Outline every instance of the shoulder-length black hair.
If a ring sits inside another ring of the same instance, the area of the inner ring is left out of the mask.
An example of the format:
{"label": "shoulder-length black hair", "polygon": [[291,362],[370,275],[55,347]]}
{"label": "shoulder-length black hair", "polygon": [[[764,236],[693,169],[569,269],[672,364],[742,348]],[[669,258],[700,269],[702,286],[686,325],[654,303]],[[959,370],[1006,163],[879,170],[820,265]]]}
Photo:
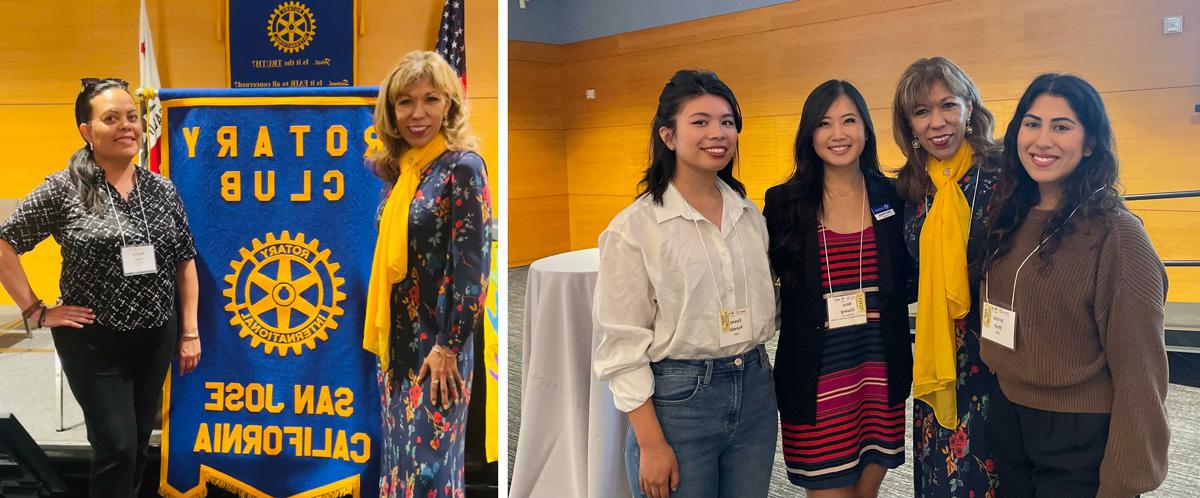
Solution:
{"label": "shoulder-length black hair", "polygon": [[989,213],[988,229],[985,240],[985,256],[981,270],[985,273],[995,261],[1011,249],[1012,236],[1033,206],[1040,201],[1039,187],[1021,164],[1017,138],[1024,116],[1038,97],[1048,95],[1064,98],[1078,118],[1085,134],[1085,147],[1091,148],[1091,154],[1082,158],[1078,167],[1062,181],[1063,196],[1041,237],[1050,236],[1039,253],[1045,264],[1064,238],[1073,231],[1073,225],[1063,225],[1078,206],[1075,216],[1087,221],[1103,221],[1116,210],[1125,208],[1117,188],[1118,176],[1118,162],[1115,152],[1115,139],[1105,107],[1097,90],[1085,80],[1073,75],[1047,73],[1037,77],[1025,91],[1008,126],[1004,140],[1003,163]]}
{"label": "shoulder-length black hair", "polygon": [[[68,160],[68,177],[71,184],[80,194],[84,207],[97,214],[101,213],[105,207],[99,192],[100,186],[104,179],[104,172],[95,162],[94,152],[90,143],[86,143],[76,150]],[[127,83],[117,79],[85,79],[82,87],[76,98],[74,106],[74,117],[76,126],[92,121],[94,111],[91,102],[94,98],[108,90],[116,88],[128,92]]]}
{"label": "shoulder-length black hair", "polygon": [[789,179],[778,187],[778,204],[770,207],[779,214],[773,217],[780,220],[778,233],[771,233],[769,253],[781,280],[788,284],[798,284],[795,269],[800,264],[806,232],[816,225],[817,217],[823,206],[823,191],[824,163],[814,148],[813,137],[833,102],[840,96],[844,95],[850,98],[862,119],[865,136],[864,147],[859,158],[859,167],[865,176],[882,176],[877,151],[877,142],[873,125],[864,96],[850,83],[843,80],[829,80],[816,87],[807,98],[804,104],[794,143],[794,170]]}
{"label": "shoulder-length black hair", "polygon": [[[743,122],[740,108],[736,99],[729,87],[712,72],[699,70],[681,70],[675,73],[659,95],[658,106],[650,127],[649,164],[638,186],[638,197],[649,195],[656,204],[662,204],[663,195],[676,170],[676,162],[675,151],[669,149],[663,141],[658,130],[664,127],[674,131],[676,127],[676,118],[685,103],[694,98],[704,95],[713,95],[723,98],[729,103],[733,113],[735,128],[740,134]],[[733,155],[727,165],[718,172],[717,176],[743,197],[747,194],[744,185],[734,177],[733,170],[739,156],[736,146]]]}

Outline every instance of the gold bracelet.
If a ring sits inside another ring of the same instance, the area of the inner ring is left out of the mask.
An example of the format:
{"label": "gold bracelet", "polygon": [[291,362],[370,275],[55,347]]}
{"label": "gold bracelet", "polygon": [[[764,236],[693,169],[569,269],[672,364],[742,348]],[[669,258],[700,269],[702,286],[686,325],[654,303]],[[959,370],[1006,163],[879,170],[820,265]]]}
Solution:
{"label": "gold bracelet", "polygon": [[198,329],[194,329],[181,335],[181,339],[187,340],[196,339],[200,338]]}

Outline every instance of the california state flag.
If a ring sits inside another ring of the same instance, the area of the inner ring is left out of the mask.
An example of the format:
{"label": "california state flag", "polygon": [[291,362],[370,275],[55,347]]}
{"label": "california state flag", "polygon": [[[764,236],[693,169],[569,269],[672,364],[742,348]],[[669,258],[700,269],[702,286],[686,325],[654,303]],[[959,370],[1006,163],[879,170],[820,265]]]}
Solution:
{"label": "california state flag", "polygon": [[145,136],[147,148],[143,151],[141,163],[151,171],[159,173],[161,123],[162,119],[160,102],[156,95],[161,86],[158,73],[146,7],[145,0],[141,0],[140,11],[139,46],[139,87],[153,89],[147,94],[146,104],[147,108]]}

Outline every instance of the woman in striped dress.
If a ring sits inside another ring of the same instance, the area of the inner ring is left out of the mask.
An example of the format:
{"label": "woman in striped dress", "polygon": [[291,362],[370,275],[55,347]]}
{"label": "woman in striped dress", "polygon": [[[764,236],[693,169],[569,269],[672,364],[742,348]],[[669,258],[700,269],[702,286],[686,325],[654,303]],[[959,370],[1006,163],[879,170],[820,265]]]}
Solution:
{"label": "woman in striped dress", "polygon": [[806,489],[809,497],[875,497],[887,469],[899,467],[904,461],[904,404],[910,390],[912,368],[907,319],[909,269],[902,239],[903,203],[879,168],[873,127],[862,95],[848,82],[833,79],[815,88],[805,103],[795,143],[795,171],[788,181],[767,191],[764,211],[770,236],[770,259],[781,286],[780,338],[775,371],[777,400],[780,412],[784,454],[789,480]]}

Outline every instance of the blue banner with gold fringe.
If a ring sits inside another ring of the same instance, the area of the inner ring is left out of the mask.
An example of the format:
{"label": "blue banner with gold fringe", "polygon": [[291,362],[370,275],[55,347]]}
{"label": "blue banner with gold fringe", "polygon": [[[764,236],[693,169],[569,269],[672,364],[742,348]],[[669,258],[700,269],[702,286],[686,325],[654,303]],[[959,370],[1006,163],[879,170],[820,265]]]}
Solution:
{"label": "blue banner with gold fringe", "polygon": [[357,59],[356,44],[357,0],[291,0],[243,1],[226,0],[227,59],[230,88],[283,88],[337,86],[346,87],[355,85]]}
{"label": "blue banner with gold fringe", "polygon": [[247,497],[292,496],[376,496],[379,408],[375,358],[361,347],[364,300],[376,236],[375,216],[382,185],[364,166],[364,158],[380,146],[371,124],[376,88],[327,88],[259,90],[162,90],[164,121],[162,171],[173,180],[183,201],[196,242],[200,288],[199,317],[203,354],[197,370],[187,375],[169,374],[165,388],[160,493],[173,497],[205,496],[207,483]]}

